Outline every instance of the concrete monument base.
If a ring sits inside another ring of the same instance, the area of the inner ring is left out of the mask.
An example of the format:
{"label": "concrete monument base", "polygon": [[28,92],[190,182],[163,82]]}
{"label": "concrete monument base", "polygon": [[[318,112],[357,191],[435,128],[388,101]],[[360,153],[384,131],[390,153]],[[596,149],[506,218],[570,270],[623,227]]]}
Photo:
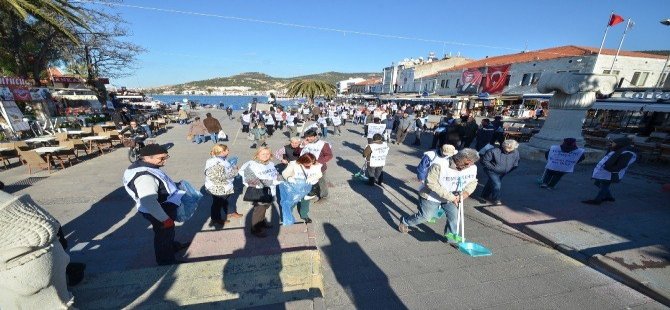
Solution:
{"label": "concrete monument base", "polygon": [[[530,160],[547,162],[544,155],[548,149],[540,148],[533,146],[528,143],[520,143],[518,150],[521,158]],[[589,148],[585,148],[585,159],[580,164],[593,164],[599,162],[605,154],[604,150],[595,149]],[[561,144],[559,142],[555,144]]]}

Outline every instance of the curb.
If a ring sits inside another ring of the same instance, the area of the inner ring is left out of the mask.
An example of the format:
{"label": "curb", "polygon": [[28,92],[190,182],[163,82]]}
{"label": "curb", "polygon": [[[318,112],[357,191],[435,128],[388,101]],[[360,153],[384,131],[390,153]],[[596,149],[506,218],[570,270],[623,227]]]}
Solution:
{"label": "curb", "polygon": [[617,262],[608,257],[598,254],[591,256],[587,255],[572,247],[558,242],[551,237],[540,233],[532,228],[523,225],[510,223],[506,221],[501,217],[483,206],[476,206],[476,210],[501,222],[508,226],[517,230],[582,263],[608,276],[665,305],[670,307],[670,294],[660,290],[652,286],[644,279],[620,266]]}

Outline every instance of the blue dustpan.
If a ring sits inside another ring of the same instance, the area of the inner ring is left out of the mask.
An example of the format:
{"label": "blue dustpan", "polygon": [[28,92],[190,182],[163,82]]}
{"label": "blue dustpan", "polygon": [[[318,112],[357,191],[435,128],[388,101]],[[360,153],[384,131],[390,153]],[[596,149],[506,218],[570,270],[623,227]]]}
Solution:
{"label": "blue dustpan", "polygon": [[458,249],[463,253],[473,257],[489,256],[493,253],[487,248],[477,243],[471,242],[462,242],[458,244]]}

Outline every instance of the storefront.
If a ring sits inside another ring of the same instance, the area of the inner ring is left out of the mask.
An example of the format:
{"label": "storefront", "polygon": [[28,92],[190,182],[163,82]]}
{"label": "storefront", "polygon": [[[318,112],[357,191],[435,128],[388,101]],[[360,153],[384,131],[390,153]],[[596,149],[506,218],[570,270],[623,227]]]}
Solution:
{"label": "storefront", "polygon": [[510,110],[515,111],[516,117],[523,118],[530,118],[535,117],[535,111],[541,107],[545,116],[549,115],[549,100],[554,94],[523,94],[521,104],[515,107],[511,107]]}
{"label": "storefront", "polygon": [[51,103],[50,98],[50,91],[46,88],[33,88],[30,82],[24,79],[18,78],[4,77],[0,79],[0,109],[2,112],[2,117],[0,124],[5,132],[11,132],[15,134],[26,131],[31,131],[28,119],[39,120],[46,128],[51,123],[50,118],[53,112],[54,107]]}

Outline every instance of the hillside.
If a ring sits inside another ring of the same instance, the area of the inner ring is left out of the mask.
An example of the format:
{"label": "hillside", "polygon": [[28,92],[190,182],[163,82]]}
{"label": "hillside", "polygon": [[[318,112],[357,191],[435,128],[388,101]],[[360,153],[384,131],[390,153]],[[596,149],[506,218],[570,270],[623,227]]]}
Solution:
{"label": "hillside", "polygon": [[293,80],[302,79],[311,79],[322,80],[330,83],[335,84],[339,81],[357,77],[366,78],[381,76],[377,73],[349,73],[331,72],[287,78],[283,78],[273,77],[266,74],[255,72],[248,72],[228,77],[219,77],[211,79],[189,82],[181,84],[165,86],[152,89],[158,91],[180,91],[188,89],[199,89],[204,90],[208,88],[219,87],[227,87],[236,86],[249,87],[253,90],[260,91],[277,90],[282,88]]}

